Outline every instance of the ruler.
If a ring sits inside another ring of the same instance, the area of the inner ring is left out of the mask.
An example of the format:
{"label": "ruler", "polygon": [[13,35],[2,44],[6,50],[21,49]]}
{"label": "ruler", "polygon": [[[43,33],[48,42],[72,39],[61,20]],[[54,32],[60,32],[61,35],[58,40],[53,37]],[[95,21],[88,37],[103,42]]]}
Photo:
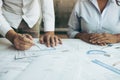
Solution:
{"label": "ruler", "polygon": [[114,67],[104,63],[96,59],[94,60],[92,60],[92,62],[101,66],[107,69],[120,75],[120,70],[116,68],[114,68]]}

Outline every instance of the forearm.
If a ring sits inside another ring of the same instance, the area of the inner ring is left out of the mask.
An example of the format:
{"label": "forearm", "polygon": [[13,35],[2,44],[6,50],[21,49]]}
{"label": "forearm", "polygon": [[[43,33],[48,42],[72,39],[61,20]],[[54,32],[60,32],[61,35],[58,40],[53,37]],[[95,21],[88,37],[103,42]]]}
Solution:
{"label": "forearm", "polygon": [[6,35],[5,37],[12,43],[13,43],[14,39],[17,34],[14,30],[9,30]]}
{"label": "forearm", "polygon": [[120,42],[120,34],[115,34],[117,42],[117,43]]}
{"label": "forearm", "polygon": [[90,35],[87,33],[80,33],[76,34],[75,38],[80,39],[84,41],[89,42]]}

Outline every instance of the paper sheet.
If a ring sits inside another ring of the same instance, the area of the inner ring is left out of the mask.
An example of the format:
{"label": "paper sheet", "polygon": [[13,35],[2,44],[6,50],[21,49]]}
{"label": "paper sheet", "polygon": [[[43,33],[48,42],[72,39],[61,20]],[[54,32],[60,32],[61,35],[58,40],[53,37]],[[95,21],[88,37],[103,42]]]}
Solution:
{"label": "paper sheet", "polygon": [[[120,62],[120,44],[114,44],[114,45],[110,47],[106,46],[102,46],[92,45],[79,40],[78,40],[67,39],[63,41],[63,45],[58,45],[57,47],[51,48],[53,47],[48,48],[44,45],[39,44],[38,40],[35,40],[36,45],[35,45],[31,48],[29,50],[23,51],[19,51],[11,50],[12,49],[7,47],[9,53],[5,54],[4,55],[4,51],[0,52],[0,80],[43,80],[49,80],[47,79],[56,80],[98,80],[98,78],[101,80],[118,80],[120,79],[120,75],[119,75],[115,73],[110,70],[100,66],[91,61],[96,59],[99,60],[104,63],[112,66],[115,68],[120,69],[119,60]],[[88,55],[87,52],[93,50],[100,50],[101,52],[99,53],[94,52],[94,54],[92,54]],[[106,56],[104,55],[107,54],[111,56]],[[102,51],[106,53],[105,54],[102,53],[101,54]],[[33,76],[30,75],[32,74]],[[23,72],[24,70],[24,74]]]}
{"label": "paper sheet", "polygon": [[20,59],[32,57],[37,57],[41,55],[49,55],[58,53],[62,52],[60,53],[64,52],[68,52],[70,50],[63,44],[64,45],[59,45],[55,47],[47,47],[46,45],[42,44],[38,43],[40,42],[35,42],[35,45],[30,48],[30,49],[23,51],[18,51],[18,52],[15,57],[16,59]]}

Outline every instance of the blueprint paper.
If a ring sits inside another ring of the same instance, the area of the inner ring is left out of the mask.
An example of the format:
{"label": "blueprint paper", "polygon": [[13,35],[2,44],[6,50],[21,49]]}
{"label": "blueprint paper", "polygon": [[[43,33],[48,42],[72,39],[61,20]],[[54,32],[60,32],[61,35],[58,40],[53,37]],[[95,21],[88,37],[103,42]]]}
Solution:
{"label": "blueprint paper", "polygon": [[64,44],[62,45],[59,44],[58,46],[54,47],[47,47],[46,45],[42,44],[40,44],[40,43],[36,41],[34,47],[33,45],[30,49],[23,51],[18,51],[18,52],[15,57],[16,59],[20,59],[32,57],[37,57],[41,55],[48,55],[58,53],[62,52],[60,53],[62,53],[70,51],[69,50]]}

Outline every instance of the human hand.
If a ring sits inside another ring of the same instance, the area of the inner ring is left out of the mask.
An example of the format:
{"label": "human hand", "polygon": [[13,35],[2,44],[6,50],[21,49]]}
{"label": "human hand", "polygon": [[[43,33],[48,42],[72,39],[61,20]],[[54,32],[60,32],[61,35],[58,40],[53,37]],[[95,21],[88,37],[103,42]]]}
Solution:
{"label": "human hand", "polygon": [[117,43],[117,36],[114,34],[104,33],[100,33],[102,34],[92,34],[90,38],[90,42],[93,44],[97,44],[102,46],[105,45],[115,43]]}
{"label": "human hand", "polygon": [[33,46],[34,45],[32,36],[28,34],[18,34],[14,37],[13,41],[14,47],[19,50],[26,50]]}
{"label": "human hand", "polygon": [[90,41],[89,41],[92,34],[90,33],[78,33],[75,37],[75,38],[80,39],[88,43],[90,43]]}
{"label": "human hand", "polygon": [[43,35],[39,37],[41,38],[39,40],[41,44],[46,44],[47,47],[51,47],[49,46],[53,47],[58,45],[56,44],[62,44],[62,42],[60,38],[53,33],[55,32],[47,32]]}

